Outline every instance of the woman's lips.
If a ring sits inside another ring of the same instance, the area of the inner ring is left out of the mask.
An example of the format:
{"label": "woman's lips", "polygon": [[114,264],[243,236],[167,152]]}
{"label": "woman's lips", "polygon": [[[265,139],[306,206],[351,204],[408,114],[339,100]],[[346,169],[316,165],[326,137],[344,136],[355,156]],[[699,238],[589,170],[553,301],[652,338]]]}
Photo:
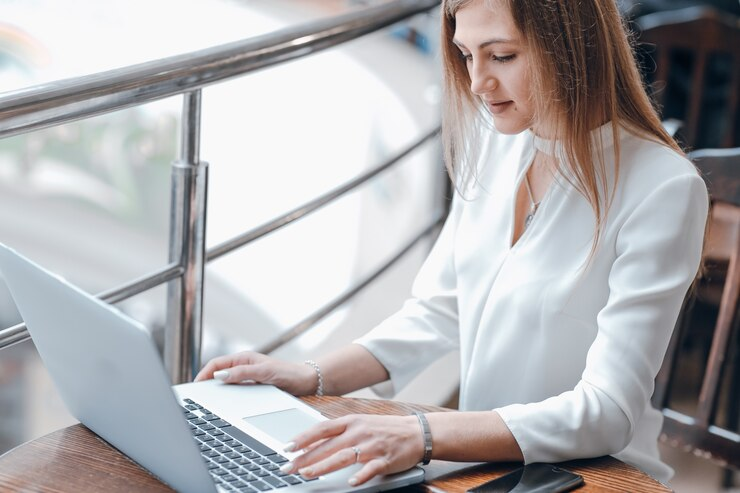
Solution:
{"label": "woman's lips", "polygon": [[513,101],[504,101],[500,102],[487,102],[488,107],[492,114],[497,115],[502,113],[508,109],[512,104],[513,106]]}

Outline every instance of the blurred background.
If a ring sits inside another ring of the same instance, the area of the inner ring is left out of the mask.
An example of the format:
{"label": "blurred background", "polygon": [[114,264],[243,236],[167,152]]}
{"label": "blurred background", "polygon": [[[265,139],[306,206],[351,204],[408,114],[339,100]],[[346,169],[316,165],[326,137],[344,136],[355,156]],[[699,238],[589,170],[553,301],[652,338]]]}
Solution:
{"label": "blurred background", "polygon": [[[315,55],[203,90],[201,158],[210,164],[207,242],[210,247],[263,223],[376,166],[439,124],[440,89],[434,40],[437,19],[431,13]],[[178,97],[0,141],[0,240],[94,294],[154,271],[167,263],[171,163],[176,159],[182,99]],[[434,139],[407,157],[402,164],[307,218],[207,265],[203,362],[216,355],[261,346],[355,284],[410,240],[443,206],[444,171]],[[338,1],[243,0],[102,2],[0,1],[0,92],[139,63],[230,42],[363,7],[364,2]],[[0,452],[73,421],[58,398],[29,340],[0,352]],[[364,293],[323,320],[317,329],[276,351],[275,355],[301,361],[353,340],[399,307],[430,244],[422,242]],[[165,287],[161,287],[119,303],[119,307],[148,327],[159,341],[165,321]],[[457,370],[453,358],[440,364],[432,387],[407,391],[407,399],[439,403],[454,391]],[[4,284],[0,283],[0,325],[4,329],[21,321]]]}

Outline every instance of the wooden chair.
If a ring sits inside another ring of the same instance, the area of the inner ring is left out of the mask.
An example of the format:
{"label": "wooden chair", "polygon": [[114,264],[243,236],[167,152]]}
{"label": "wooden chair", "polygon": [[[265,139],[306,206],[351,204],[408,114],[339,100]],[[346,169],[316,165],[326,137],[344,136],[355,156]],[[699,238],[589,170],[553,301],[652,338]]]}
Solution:
{"label": "wooden chair", "polygon": [[[663,109],[663,118],[678,118],[684,122],[680,136],[683,144],[689,147],[731,147],[740,145],[740,125],[738,121],[738,100],[740,96],[740,18],[708,7],[692,7],[683,9],[648,14],[637,18],[634,23],[638,32],[638,53],[644,58],[652,57],[656,66],[652,78],[647,73],[648,83],[652,82],[653,96],[659,107]],[[650,61],[642,60],[643,66],[650,65]]]}
{"label": "wooden chair", "polygon": [[[738,303],[740,296],[740,148],[698,151],[689,155],[706,180],[712,203],[707,241],[703,258],[705,269],[725,271],[716,266],[726,266],[726,276],[704,276],[686,300],[662,367],[657,379],[653,402],[655,407],[662,410],[665,418],[661,439],[671,445],[713,460],[716,464],[740,470],[740,434],[738,430],[738,418],[740,414],[740,318]],[[687,334],[693,306],[698,298],[704,303],[717,304],[717,319],[710,336],[711,342],[695,413],[691,415],[677,411],[670,397],[671,384],[679,384],[674,381],[678,359],[686,356],[681,350]],[[720,410],[723,414],[724,427],[717,424],[719,396],[723,381],[728,397]]]}

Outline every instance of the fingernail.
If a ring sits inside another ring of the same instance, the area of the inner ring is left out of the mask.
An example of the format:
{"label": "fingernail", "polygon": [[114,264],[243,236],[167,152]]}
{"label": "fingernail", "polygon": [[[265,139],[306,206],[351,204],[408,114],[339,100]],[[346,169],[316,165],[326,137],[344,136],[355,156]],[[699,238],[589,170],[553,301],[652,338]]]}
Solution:
{"label": "fingernail", "polygon": [[290,473],[292,470],[294,465],[293,462],[287,462],[280,467],[279,470],[284,473]]}
{"label": "fingernail", "polygon": [[218,370],[220,371],[216,371],[213,373],[213,377],[218,380],[224,381],[228,379],[230,374],[228,370]]}
{"label": "fingernail", "polygon": [[284,451],[288,452],[292,452],[295,450],[296,444],[295,442],[291,441],[286,444],[284,448]]}
{"label": "fingernail", "polygon": [[358,482],[358,479],[355,477],[351,477],[348,481],[349,485],[352,486],[356,486]]}
{"label": "fingernail", "polygon": [[307,468],[303,468],[298,471],[300,475],[307,477],[313,476],[313,470],[309,467],[305,467]]}

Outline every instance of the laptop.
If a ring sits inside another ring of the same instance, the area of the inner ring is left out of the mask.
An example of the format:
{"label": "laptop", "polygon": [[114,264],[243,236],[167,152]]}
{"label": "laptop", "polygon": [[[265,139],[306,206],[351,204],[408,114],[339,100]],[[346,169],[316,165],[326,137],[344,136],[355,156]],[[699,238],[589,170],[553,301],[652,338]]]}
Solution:
{"label": "laptop", "polygon": [[69,411],[82,423],[106,441],[176,490],[183,492],[238,492],[281,491],[311,492],[324,491],[382,491],[421,482],[425,471],[417,467],[398,474],[378,477],[359,487],[350,487],[347,480],[360,468],[360,464],[311,480],[281,473],[278,467],[296,455],[283,452],[284,445],[301,431],[326,418],[316,410],[289,394],[269,385],[227,385],[215,380],[171,386],[157,350],[147,330],[140,324],[110,305],[95,298],[0,243],[0,269],[39,353]]}

